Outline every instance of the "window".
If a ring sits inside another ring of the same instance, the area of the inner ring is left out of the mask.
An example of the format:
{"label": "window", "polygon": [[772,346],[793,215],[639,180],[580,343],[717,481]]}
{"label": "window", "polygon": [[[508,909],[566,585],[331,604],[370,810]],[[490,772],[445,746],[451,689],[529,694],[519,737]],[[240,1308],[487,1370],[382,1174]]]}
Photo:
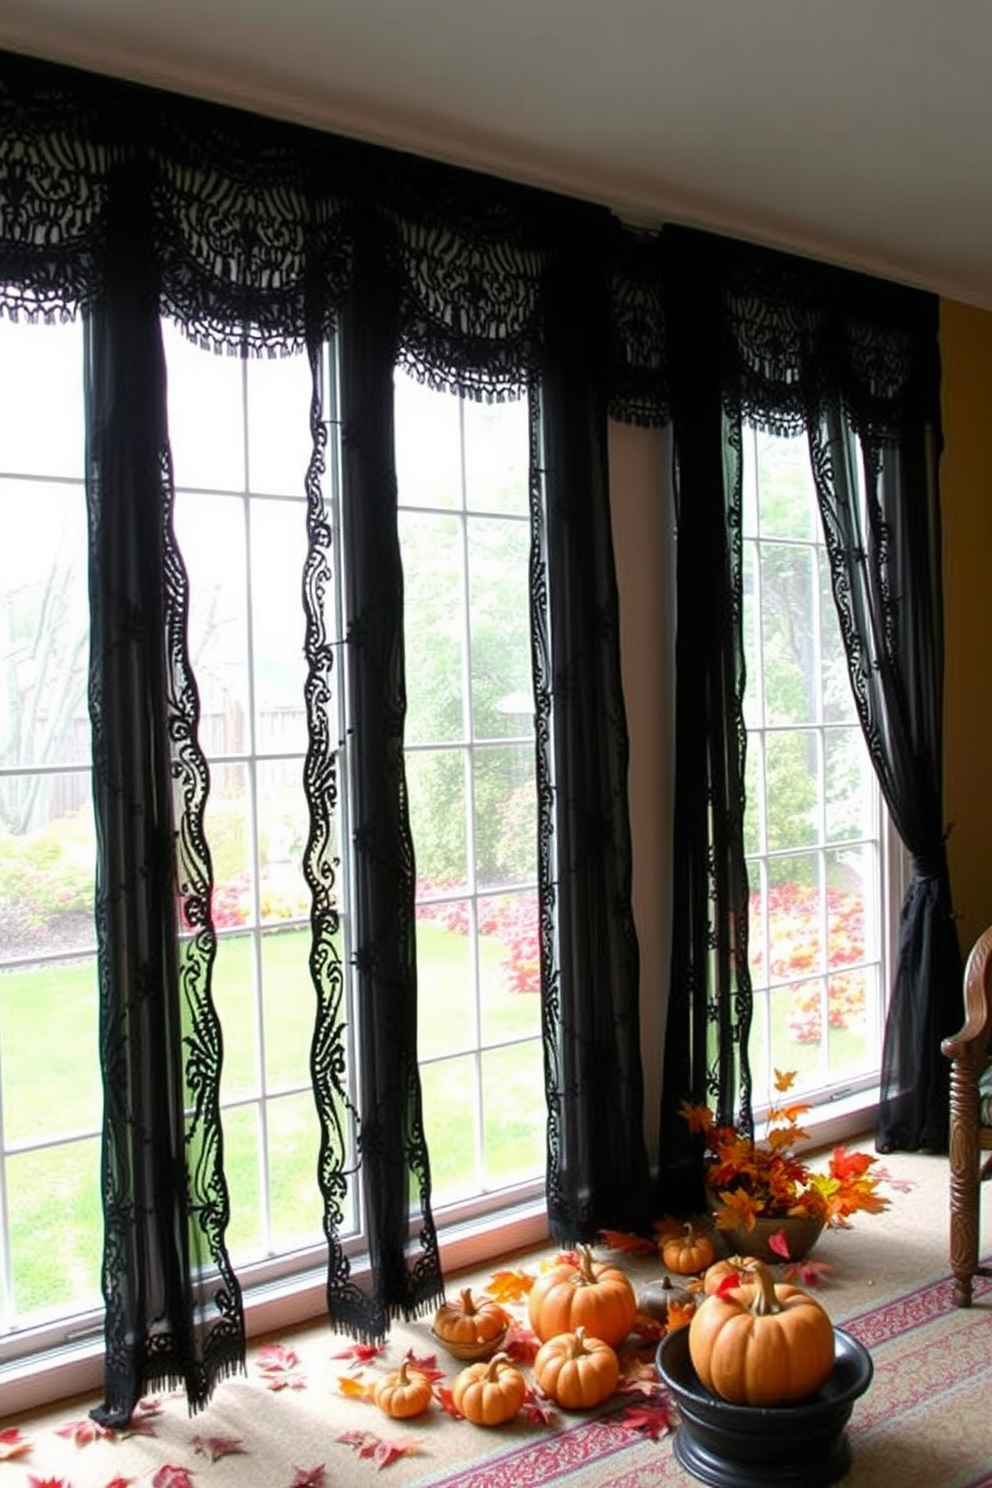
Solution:
{"label": "window", "polygon": [[[487,1216],[543,1194],[545,1112],[538,985],[535,782],[528,594],[529,528],[527,404],[468,405],[396,375],[397,456],[406,601],[408,785],[418,876],[418,964],[420,1055],[435,1212],[440,1225]],[[300,866],[308,825],[302,778],[306,746],[302,599],[311,382],[306,356],[243,360],[202,350],[165,324],[176,533],[189,578],[189,650],[200,697],[200,739],[211,770],[205,825],[214,874],[214,994],[225,1038],[221,1091],[231,1259],[244,1284],[321,1269],[325,1255],[317,1165],[319,1133],[308,1064],[315,1006],[309,971],[309,892]],[[0,323],[0,605],[0,1092],[0,1325],[8,1358],[100,1331],[102,1230],[99,1169],[101,1111],[93,896],[95,856],[87,699],[88,610],[81,327]],[[347,728],[339,670],[331,737],[340,741],[342,964],[348,969]],[[333,348],[326,349],[330,441],[324,492],[332,528],[339,525],[336,399]],[[362,1247],[362,1215],[356,1202],[346,1220],[356,1251]],[[336,595],[327,619],[340,643],[344,628]],[[42,411],[58,406],[61,418],[51,430]]]}
{"label": "window", "polygon": [[99,1305],[102,1224],[99,1176],[101,1088],[97,1054],[97,986],[93,913],[95,842],[90,779],[91,753],[87,703],[88,621],[81,328],[77,325],[14,324],[0,319],[0,717],[0,1317],[0,1338],[29,1325],[40,1331],[54,1319]]}
{"label": "window", "polygon": [[751,891],[750,960],[754,999],[750,1052],[756,1107],[770,1103],[774,1069],[797,1071],[796,1090],[815,1103],[877,1084],[893,920],[886,888],[895,875],[899,853],[885,813],[857,717],[830,585],[830,574],[805,440],[777,438],[745,430],[743,535],[747,756],[745,839]]}

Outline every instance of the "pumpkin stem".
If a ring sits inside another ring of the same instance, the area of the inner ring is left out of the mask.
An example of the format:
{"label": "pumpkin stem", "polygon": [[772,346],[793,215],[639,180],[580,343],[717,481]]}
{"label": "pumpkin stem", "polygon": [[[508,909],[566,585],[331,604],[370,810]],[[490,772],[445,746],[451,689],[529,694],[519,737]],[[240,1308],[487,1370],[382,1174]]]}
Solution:
{"label": "pumpkin stem", "polygon": [[474,1316],[477,1311],[472,1295],[471,1288],[468,1287],[461,1289],[460,1295],[462,1307],[466,1316]]}
{"label": "pumpkin stem", "polygon": [[591,1284],[595,1282],[596,1278],[593,1271],[593,1258],[591,1245],[581,1243],[578,1248],[580,1279],[583,1284]]}
{"label": "pumpkin stem", "polygon": [[584,1325],[579,1325],[575,1328],[571,1352],[571,1358],[574,1359],[587,1355],[590,1351],[586,1348],[585,1341],[585,1329]]}
{"label": "pumpkin stem", "polygon": [[754,1316],[762,1316],[774,1314],[783,1311],[776,1294],[774,1278],[767,1265],[755,1259],[751,1259],[745,1269],[755,1276],[754,1294],[749,1309]]}
{"label": "pumpkin stem", "polygon": [[411,1383],[408,1372],[408,1360],[405,1356],[401,1361],[397,1373],[397,1385],[402,1388]]}
{"label": "pumpkin stem", "polygon": [[492,1382],[497,1380],[500,1366],[504,1364],[508,1364],[515,1368],[513,1361],[509,1355],[505,1352],[497,1352],[490,1360],[484,1374],[483,1379],[488,1382]]}

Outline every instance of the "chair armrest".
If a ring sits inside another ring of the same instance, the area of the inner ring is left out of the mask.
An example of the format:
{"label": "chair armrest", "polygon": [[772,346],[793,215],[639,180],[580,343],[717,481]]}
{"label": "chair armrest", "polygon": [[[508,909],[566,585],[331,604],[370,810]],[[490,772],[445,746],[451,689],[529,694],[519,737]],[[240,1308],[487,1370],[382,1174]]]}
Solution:
{"label": "chair armrest", "polygon": [[943,1040],[941,1046],[943,1052],[949,1059],[982,1058],[988,1047],[990,1030],[992,1026],[992,925],[982,933],[975,943],[968,958],[964,976],[965,1023],[958,1033]]}

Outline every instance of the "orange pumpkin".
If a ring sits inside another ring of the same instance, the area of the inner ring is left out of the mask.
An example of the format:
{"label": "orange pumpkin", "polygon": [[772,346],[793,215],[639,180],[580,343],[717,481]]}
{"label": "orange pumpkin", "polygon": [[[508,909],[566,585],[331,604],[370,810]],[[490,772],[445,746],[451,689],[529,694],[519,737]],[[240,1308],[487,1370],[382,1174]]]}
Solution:
{"label": "orange pumpkin", "polygon": [[600,1339],[587,1337],[580,1325],[573,1333],[560,1334],[544,1342],[538,1350],[533,1366],[534,1377],[542,1390],[564,1409],[575,1410],[593,1407],[608,1399],[615,1389],[619,1378],[619,1362],[613,1348]]}
{"label": "orange pumpkin", "polygon": [[433,1327],[436,1337],[444,1344],[466,1345],[481,1344],[498,1339],[508,1326],[510,1316],[495,1300],[487,1298],[476,1301],[469,1286],[461,1290],[458,1302],[445,1302],[436,1311]]}
{"label": "orange pumpkin", "polygon": [[528,1293],[527,1308],[530,1325],[542,1343],[560,1334],[574,1332],[580,1325],[591,1336],[602,1340],[613,1348],[628,1335],[636,1319],[637,1305],[634,1289],[626,1273],[613,1264],[594,1262],[589,1245],[578,1247],[578,1264],[568,1262],[554,1266],[538,1277]]}
{"label": "orange pumpkin", "polygon": [[374,1402],[388,1417],[403,1419],[419,1415],[430,1407],[433,1395],[431,1379],[421,1372],[409,1367],[408,1361],[404,1359],[397,1370],[385,1375],[374,1387],[373,1396]]}
{"label": "orange pumpkin", "polygon": [[668,1239],[663,1245],[662,1258],[665,1266],[678,1274],[687,1275],[702,1273],[714,1262],[716,1253],[713,1242],[708,1235],[695,1229],[691,1223],[686,1223],[683,1234]]}
{"label": "orange pumpkin", "polygon": [[525,1397],[527,1388],[525,1378],[505,1353],[497,1353],[490,1361],[476,1363],[468,1366],[457,1374],[452,1383],[452,1400],[457,1411],[472,1423],[481,1426],[495,1426],[505,1423],[517,1414]]}
{"label": "orange pumpkin", "polygon": [[805,1398],[815,1392],[830,1376],[834,1362],[834,1329],[827,1314],[817,1301],[797,1287],[774,1283],[770,1270],[761,1262],[748,1263],[755,1282],[721,1295],[713,1294],[705,1298],[690,1322],[688,1343],[691,1361],[703,1385],[735,1405],[778,1406]]}

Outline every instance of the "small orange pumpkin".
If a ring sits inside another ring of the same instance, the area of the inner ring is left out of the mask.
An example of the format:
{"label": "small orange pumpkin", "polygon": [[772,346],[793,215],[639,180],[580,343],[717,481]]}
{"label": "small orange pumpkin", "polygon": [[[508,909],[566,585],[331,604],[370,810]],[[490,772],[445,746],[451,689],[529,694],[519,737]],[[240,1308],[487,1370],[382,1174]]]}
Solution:
{"label": "small orange pumpkin", "polygon": [[527,1308],[530,1325],[542,1343],[560,1334],[573,1332],[581,1325],[589,1335],[602,1340],[612,1347],[617,1345],[631,1332],[637,1313],[636,1295],[632,1283],[625,1272],[613,1264],[595,1262],[589,1245],[579,1245],[577,1263],[567,1262],[553,1267],[538,1277],[528,1293]]}
{"label": "small orange pumpkin", "polygon": [[527,1388],[525,1378],[505,1353],[498,1353],[489,1361],[469,1365],[457,1374],[452,1383],[452,1400],[457,1411],[473,1424],[481,1426],[496,1426],[505,1423],[517,1414],[525,1398]]}
{"label": "small orange pumpkin", "polygon": [[682,1275],[698,1274],[706,1270],[715,1260],[715,1247],[710,1237],[701,1231],[697,1231],[691,1223],[686,1223],[683,1235],[674,1236],[664,1243],[662,1254],[663,1263],[671,1270]]}
{"label": "small orange pumpkin", "polygon": [[509,1315],[495,1299],[485,1298],[476,1301],[469,1286],[461,1290],[458,1302],[445,1302],[437,1309],[434,1320],[434,1332],[439,1341],[445,1344],[468,1345],[485,1343],[499,1338],[509,1324]]}
{"label": "small orange pumpkin", "polygon": [[574,1332],[553,1337],[542,1344],[534,1360],[533,1369],[535,1379],[543,1391],[565,1410],[590,1409],[608,1399],[615,1389],[619,1378],[619,1363],[614,1349],[600,1339],[587,1337],[580,1325]]}
{"label": "small orange pumpkin", "polygon": [[704,1299],[690,1322],[688,1342],[691,1361],[703,1385],[733,1404],[777,1407],[812,1395],[830,1376],[834,1363],[834,1330],[828,1315],[816,1300],[797,1287],[774,1283],[772,1274],[762,1262],[752,1261],[747,1265],[755,1281],[721,1295],[713,1294]]}
{"label": "small orange pumpkin", "polygon": [[390,1418],[403,1419],[421,1414],[430,1407],[433,1395],[431,1379],[421,1372],[410,1368],[408,1360],[404,1358],[398,1369],[389,1373],[376,1383],[373,1392],[374,1403]]}

